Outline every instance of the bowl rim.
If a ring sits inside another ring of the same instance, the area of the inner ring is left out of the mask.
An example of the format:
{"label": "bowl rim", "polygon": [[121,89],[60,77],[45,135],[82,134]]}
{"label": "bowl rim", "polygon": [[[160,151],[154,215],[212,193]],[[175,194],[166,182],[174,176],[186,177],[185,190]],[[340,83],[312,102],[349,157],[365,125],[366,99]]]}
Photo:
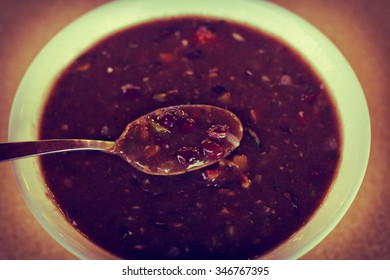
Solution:
{"label": "bowl rim", "polygon": [[[351,66],[334,44],[314,26],[294,13],[271,2],[254,0],[224,0],[224,10],[218,9],[221,2],[217,0],[180,1],[176,0],[167,0],[163,3],[150,0],[140,0],[126,1],[122,0],[105,4],[90,11],[69,24],[50,40],[32,62],[19,85],[12,107],[9,124],[9,141],[23,141],[36,139],[40,114],[45,98],[61,67],[65,67],[77,56],[104,37],[129,26],[153,19],[185,15],[200,15],[225,18],[250,25],[283,41],[301,54],[325,83],[336,104],[342,126],[343,150],[339,170],[353,169],[357,174],[352,178],[344,178],[344,174],[338,173],[322,205],[313,215],[308,222],[290,238],[293,242],[284,242],[260,258],[267,259],[298,259],[312,249],[332,231],[346,213],[357,194],[364,177],[369,157],[371,137],[370,118],[363,90]],[[38,221],[51,237],[77,257],[84,259],[92,258],[101,259],[110,259],[112,255],[100,249],[93,253],[88,252],[88,248],[95,244],[79,245],[78,241],[57,231],[35,200],[43,197],[36,198],[32,194],[35,184],[45,184],[43,179],[32,179],[33,176],[38,176],[39,165],[36,159],[30,158],[13,162],[19,188],[28,207]],[[330,209],[335,209],[335,212],[326,225],[315,229],[310,226],[316,218]],[[331,202],[337,195],[334,186],[341,180],[345,187],[345,197],[337,206]],[[339,110],[352,95],[354,111]],[[41,83],[31,79],[45,80],[44,73],[39,73],[42,68],[52,70],[51,78]],[[37,102],[33,94],[27,94],[29,88],[44,90]],[[54,54],[58,57],[55,68],[49,65],[47,57]],[[39,102],[32,118],[26,115],[30,105]],[[314,235],[315,239],[305,240],[306,235]],[[334,96],[343,91],[349,96]],[[31,170],[36,173],[27,175],[25,170]],[[350,155],[359,148],[359,155]],[[68,41],[74,42],[79,41],[71,46]],[[344,84],[342,79],[348,81],[348,85]],[[299,42],[292,37],[300,37]]]}

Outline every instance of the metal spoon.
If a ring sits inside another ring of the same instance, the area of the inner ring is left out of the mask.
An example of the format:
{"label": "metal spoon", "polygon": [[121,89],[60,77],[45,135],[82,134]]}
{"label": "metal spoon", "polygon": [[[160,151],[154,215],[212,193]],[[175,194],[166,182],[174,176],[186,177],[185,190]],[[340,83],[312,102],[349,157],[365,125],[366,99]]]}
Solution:
{"label": "metal spoon", "polygon": [[202,168],[216,162],[230,153],[239,146],[243,132],[242,124],[236,115],[229,111],[221,108],[207,105],[181,105],[161,108],[139,118],[128,124],[121,136],[115,142],[109,141],[73,139],[61,139],[7,143],[0,143],[0,162],[31,156],[63,152],[86,150],[96,150],[120,156],[134,167],[143,172],[155,175],[176,175]]}

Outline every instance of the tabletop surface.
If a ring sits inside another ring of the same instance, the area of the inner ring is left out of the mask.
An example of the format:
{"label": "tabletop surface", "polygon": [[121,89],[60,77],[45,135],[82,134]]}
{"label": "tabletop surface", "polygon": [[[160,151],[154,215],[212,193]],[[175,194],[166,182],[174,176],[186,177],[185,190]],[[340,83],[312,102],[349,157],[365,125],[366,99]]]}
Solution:
{"label": "tabletop surface", "polygon": [[[318,28],[339,48],[351,65],[358,77],[365,93],[371,117],[372,135],[371,153],[367,171],[363,183],[355,200],[345,216],[332,232],[318,245],[301,259],[390,259],[390,220],[387,215],[390,214],[390,172],[387,170],[390,162],[390,130],[389,119],[390,111],[386,108],[390,103],[390,80],[388,76],[390,72],[390,1],[386,0],[371,1],[367,0],[303,0],[299,1],[281,0],[272,0],[276,3],[301,16]],[[40,50],[55,34],[70,22],[90,10],[109,1],[105,0],[90,0],[86,1],[70,0],[41,0],[37,1],[23,0],[0,0],[0,142],[7,142],[9,116],[13,99],[20,80],[31,62]],[[11,163],[0,163],[0,259],[75,259],[75,257],[55,242],[34,219],[23,200],[18,189]]]}

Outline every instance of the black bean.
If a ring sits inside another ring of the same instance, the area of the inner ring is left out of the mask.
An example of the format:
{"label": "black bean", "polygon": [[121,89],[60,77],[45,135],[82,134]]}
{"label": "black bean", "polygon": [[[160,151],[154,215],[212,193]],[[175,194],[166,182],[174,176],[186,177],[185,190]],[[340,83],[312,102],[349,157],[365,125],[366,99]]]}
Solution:
{"label": "black bean", "polygon": [[179,119],[183,118],[185,114],[184,113],[182,110],[172,109],[167,111],[166,111],[163,116],[159,117],[158,122],[158,123],[164,127],[168,128],[172,128],[177,122]]}
{"label": "black bean", "polygon": [[199,152],[197,148],[195,147],[182,147],[177,151],[176,156],[179,163],[184,165],[191,164],[195,162],[199,159]]}
{"label": "black bean", "polygon": [[192,60],[197,59],[201,59],[203,57],[203,53],[200,49],[196,48],[192,48],[190,49],[186,52],[186,56],[187,58]]}
{"label": "black bean", "polygon": [[176,26],[167,26],[160,30],[160,35],[162,38],[166,38],[170,37],[175,34],[175,33],[179,31],[178,30]]}
{"label": "black bean", "polygon": [[215,85],[217,86],[213,86],[211,89],[212,92],[218,95],[221,95],[227,92],[228,91],[224,86],[220,85]]}
{"label": "black bean", "polygon": [[225,152],[224,148],[219,144],[215,142],[208,139],[202,141],[202,144],[203,154],[207,157],[214,160],[222,158]]}
{"label": "black bean", "polygon": [[213,125],[213,126],[209,128],[207,132],[209,137],[213,139],[225,139],[228,135],[229,131],[229,127],[226,125]]}
{"label": "black bean", "polygon": [[285,125],[280,125],[279,127],[280,131],[284,134],[291,134],[292,132],[292,131],[290,127],[291,126]]}

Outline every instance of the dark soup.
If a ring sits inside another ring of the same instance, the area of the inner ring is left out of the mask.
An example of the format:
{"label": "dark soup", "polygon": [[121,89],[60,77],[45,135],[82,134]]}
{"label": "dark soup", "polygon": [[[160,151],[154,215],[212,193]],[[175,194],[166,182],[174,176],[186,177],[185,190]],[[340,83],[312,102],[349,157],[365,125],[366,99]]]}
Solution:
{"label": "dark soup", "polygon": [[306,223],[323,201],[337,171],[342,140],[336,111],[325,85],[304,60],[293,50],[282,42],[248,26],[224,20],[200,17],[181,17],[147,22],[116,33],[98,43],[78,57],[60,76],[54,85],[44,108],[40,126],[40,139],[72,138],[116,140],[131,121],[158,108],[182,104],[206,104],[228,109],[241,119],[244,129],[241,145],[227,157],[208,167],[176,176],[155,176],[140,172],[119,157],[103,153],[90,151],[49,155],[41,157],[41,169],[54,200],[68,221],[89,239],[119,258],[128,259],[250,259],[259,257],[283,242]]}

